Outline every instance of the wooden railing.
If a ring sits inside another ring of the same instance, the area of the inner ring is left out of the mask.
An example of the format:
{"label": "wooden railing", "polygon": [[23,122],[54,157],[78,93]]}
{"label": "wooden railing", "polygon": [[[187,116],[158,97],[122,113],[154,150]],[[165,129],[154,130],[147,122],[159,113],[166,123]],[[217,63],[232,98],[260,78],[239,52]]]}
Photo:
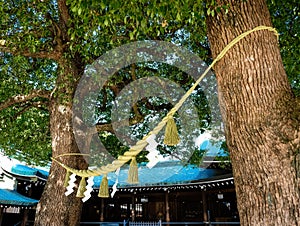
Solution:
{"label": "wooden railing", "polygon": [[210,226],[215,225],[221,226],[236,225],[240,225],[240,222],[172,222],[152,221],[133,221],[135,222],[129,221],[125,221],[125,220],[122,222],[82,222],[79,224],[83,226],[85,225],[104,226],[187,226],[202,225],[206,225]]}

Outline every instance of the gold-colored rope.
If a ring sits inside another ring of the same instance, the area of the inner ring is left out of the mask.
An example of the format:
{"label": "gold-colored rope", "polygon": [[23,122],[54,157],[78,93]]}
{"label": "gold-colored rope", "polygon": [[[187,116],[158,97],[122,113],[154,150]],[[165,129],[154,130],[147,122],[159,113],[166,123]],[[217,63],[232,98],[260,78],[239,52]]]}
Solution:
{"label": "gold-colored rope", "polygon": [[[68,171],[77,175],[77,176],[84,177],[96,176],[103,175],[116,170],[122,166],[140,153],[148,144],[146,140],[149,136],[153,134],[157,135],[162,129],[165,125],[169,118],[174,115],[186,100],[191,94],[197,86],[203,79],[209,71],[218,61],[224,57],[224,56],[229,50],[231,48],[242,39],[252,33],[256,31],[263,30],[268,30],[274,32],[278,38],[278,32],[274,28],[266,26],[258,26],[253,29],[243,33],[231,41],[219,54],[212,63],[198,79],[195,83],[182,97],[179,101],[168,113],[155,128],[140,140],[126,152],[115,160],[110,164],[91,170],[80,170],[69,167],[57,160],[58,157],[69,155],[74,155],[77,153],[64,154],[52,159]],[[79,153],[76,154],[80,155]]]}

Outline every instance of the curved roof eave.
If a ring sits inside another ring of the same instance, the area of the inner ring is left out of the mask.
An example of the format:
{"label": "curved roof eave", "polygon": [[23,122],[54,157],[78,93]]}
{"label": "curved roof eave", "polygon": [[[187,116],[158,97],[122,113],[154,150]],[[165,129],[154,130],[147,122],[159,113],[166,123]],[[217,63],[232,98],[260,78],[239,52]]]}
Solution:
{"label": "curved roof eave", "polygon": [[8,207],[9,206],[20,206],[31,207],[37,205],[38,201],[39,200],[37,200],[24,196],[17,192],[13,190],[5,189],[0,189],[0,205]]}

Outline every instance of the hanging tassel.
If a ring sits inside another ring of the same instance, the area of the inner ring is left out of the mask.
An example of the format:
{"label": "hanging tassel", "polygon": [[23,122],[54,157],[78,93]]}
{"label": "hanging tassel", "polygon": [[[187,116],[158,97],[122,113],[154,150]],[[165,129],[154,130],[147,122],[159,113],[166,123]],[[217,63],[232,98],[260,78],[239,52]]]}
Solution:
{"label": "hanging tassel", "polygon": [[85,177],[82,177],[82,178],[79,185],[77,192],[76,197],[81,198],[85,197],[84,196],[84,192],[86,191],[86,182]]}
{"label": "hanging tassel", "polygon": [[139,183],[138,176],[138,167],[137,162],[135,157],[133,157],[130,164],[128,172],[128,183],[133,184],[137,184]]}
{"label": "hanging tassel", "polygon": [[107,175],[105,174],[102,179],[99,190],[98,197],[104,198],[108,198],[109,197],[109,193],[108,182]]}
{"label": "hanging tassel", "polygon": [[67,171],[66,174],[64,182],[64,185],[62,186],[67,187],[69,185],[70,175],[71,175],[70,171]]}
{"label": "hanging tassel", "polygon": [[176,124],[174,120],[173,116],[169,116],[166,127],[165,133],[164,144],[171,146],[177,145],[180,141]]}

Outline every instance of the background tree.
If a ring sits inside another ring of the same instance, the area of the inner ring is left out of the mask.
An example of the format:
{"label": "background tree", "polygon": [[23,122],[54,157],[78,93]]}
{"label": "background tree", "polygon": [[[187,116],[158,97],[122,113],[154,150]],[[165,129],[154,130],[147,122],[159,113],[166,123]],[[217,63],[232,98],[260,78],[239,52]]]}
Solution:
{"label": "background tree", "polygon": [[[72,106],[73,96],[78,82],[84,71],[86,65],[92,62],[106,51],[115,47],[131,41],[148,39],[173,41],[179,43],[188,37],[191,27],[198,29],[198,47],[203,46],[203,51],[208,51],[204,30],[199,28],[205,23],[194,24],[195,19],[203,16],[202,4],[195,5],[177,2],[171,6],[167,3],[160,3],[145,1],[122,2],[118,1],[103,2],[93,1],[1,1],[1,44],[0,49],[2,57],[1,80],[2,91],[0,108],[1,112],[1,148],[8,154],[31,163],[47,164],[51,150],[53,157],[63,154],[78,152],[78,148],[74,138],[72,123]],[[81,200],[76,198],[72,195],[65,197],[63,183],[65,174],[58,165],[52,163],[49,177],[42,197],[38,206],[35,225],[77,225],[80,217]],[[111,142],[120,146],[117,140],[111,137],[112,129],[108,115],[111,107],[111,100],[119,93],[122,88],[138,77],[161,74],[157,69],[144,69],[146,65],[137,65],[137,69],[126,68],[113,77],[107,84],[99,98],[100,102],[99,113],[102,117],[97,126],[103,141],[109,146],[116,147]],[[139,122],[147,112],[143,113],[141,109],[162,110],[171,106],[157,100],[153,105],[148,101],[142,102],[133,108],[131,122]],[[61,162],[75,168],[87,168],[86,162],[81,157],[64,157]],[[191,79],[179,74],[173,69],[166,73],[184,84],[192,83]],[[189,14],[191,8],[196,12],[192,15]],[[161,65],[156,68],[166,67]],[[122,147],[123,152],[127,147]]]}
{"label": "background tree", "polygon": [[[240,17],[238,21],[248,24],[243,27],[228,26],[234,32],[214,38],[214,30],[227,30],[227,24],[222,20],[235,21],[238,14],[247,14],[240,5],[252,10],[250,2],[226,3],[211,3],[206,5],[201,1],[177,1],[173,2],[139,1],[122,2],[118,1],[41,1],[2,1],[0,9],[1,21],[0,42],[1,66],[0,142],[1,148],[9,154],[32,163],[47,164],[52,151],[52,157],[65,153],[71,153],[79,151],[73,137],[72,118],[72,100],[76,86],[86,67],[106,51],[132,41],[149,39],[170,41],[182,45],[196,53],[209,63],[210,55],[205,30],[205,12],[215,15],[207,21],[212,49],[215,55],[234,36],[259,24],[251,22],[251,18]],[[79,221],[81,201],[73,196],[65,197],[63,187],[64,173],[59,166],[53,163],[46,188],[37,210],[36,225],[77,225]],[[108,115],[111,105],[111,100],[128,84],[136,79],[133,71],[136,71],[138,76],[143,76],[167,74],[186,89],[193,81],[174,69],[168,69],[166,65],[160,65],[156,70],[144,64],[139,66],[134,70],[130,67],[122,69],[105,88],[99,98],[99,113],[105,118],[96,125],[105,144],[118,143],[112,136],[113,132]],[[285,64],[292,86],[295,90],[299,90],[299,57],[291,53],[299,51],[299,38],[296,34],[299,17],[299,7],[295,0],[284,4],[275,1],[270,3],[275,24],[284,35],[280,41]],[[145,119],[145,115],[154,110],[164,111],[170,107],[163,100],[149,105],[150,101],[144,100],[133,107],[131,120],[133,124]],[[81,158],[67,157],[61,160],[69,166],[77,168],[87,168],[86,162]],[[249,158],[244,148],[235,156],[236,151],[232,151],[237,166],[240,159]],[[203,117],[209,121],[209,116],[205,113],[207,109],[196,102],[200,113],[204,111]],[[235,170],[236,180],[240,187],[246,181],[239,178],[239,171]],[[240,204],[240,213],[246,215],[245,209],[254,210],[248,206]],[[267,14],[268,10],[261,1],[253,1],[264,6],[260,16]],[[262,200],[272,200],[273,196],[265,191]],[[294,141],[293,147],[289,147],[291,155],[299,148]],[[216,69],[220,87],[222,87],[220,72]],[[224,117],[225,122],[231,126],[231,119]],[[261,218],[254,213],[256,224]],[[244,216],[243,223],[253,220]],[[282,217],[285,212],[271,214]],[[228,132],[228,139],[236,135]],[[236,150],[231,141],[230,150]],[[214,21],[219,21],[220,16],[220,29]],[[287,96],[292,92],[287,88]],[[222,9],[230,11],[227,15]],[[261,21],[271,24],[267,19]],[[237,98],[242,93],[236,92]],[[240,106],[233,109],[238,111]],[[239,195],[240,201],[244,196]],[[268,94],[263,90],[262,94]],[[147,128],[140,132],[146,132]],[[114,149],[116,156],[118,151]],[[241,194],[240,188],[237,194]],[[121,147],[123,151],[127,148]]]}

